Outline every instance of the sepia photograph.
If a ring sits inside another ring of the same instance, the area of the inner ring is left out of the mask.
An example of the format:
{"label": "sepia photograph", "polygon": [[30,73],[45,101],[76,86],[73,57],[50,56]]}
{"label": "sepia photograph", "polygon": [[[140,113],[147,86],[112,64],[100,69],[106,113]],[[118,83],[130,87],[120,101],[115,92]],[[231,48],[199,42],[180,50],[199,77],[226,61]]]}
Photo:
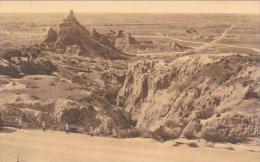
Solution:
{"label": "sepia photograph", "polygon": [[82,0],[11,1],[0,0],[0,162],[7,162],[260,162],[260,1],[182,0],[163,1],[123,0],[98,0],[94,1]]}

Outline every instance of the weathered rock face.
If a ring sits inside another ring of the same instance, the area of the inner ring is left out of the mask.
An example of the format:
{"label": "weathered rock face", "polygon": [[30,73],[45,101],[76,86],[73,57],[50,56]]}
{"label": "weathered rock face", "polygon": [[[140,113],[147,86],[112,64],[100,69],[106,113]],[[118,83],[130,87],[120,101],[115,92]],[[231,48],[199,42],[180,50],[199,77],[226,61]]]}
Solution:
{"label": "weathered rock face", "polygon": [[237,137],[233,139],[238,141],[250,136],[259,136],[259,110],[260,102],[258,98],[260,86],[259,83],[259,59],[255,56],[235,56],[215,57],[198,55],[196,56],[186,56],[178,58],[169,63],[161,61],[139,61],[129,65],[128,71],[124,85],[118,96],[118,104],[122,106],[126,106],[126,110],[137,123],[137,127],[143,129],[147,128],[155,132],[163,127],[167,130],[169,129],[174,132],[175,136],[184,136],[188,138],[202,137],[213,140],[224,141],[231,141],[236,133]]}

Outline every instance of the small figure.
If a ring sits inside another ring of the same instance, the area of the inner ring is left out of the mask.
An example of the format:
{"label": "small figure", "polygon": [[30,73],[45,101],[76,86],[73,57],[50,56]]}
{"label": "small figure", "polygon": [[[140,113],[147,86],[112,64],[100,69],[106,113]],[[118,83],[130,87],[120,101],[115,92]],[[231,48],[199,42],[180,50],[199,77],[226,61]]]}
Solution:
{"label": "small figure", "polygon": [[68,135],[69,129],[69,124],[67,122],[65,125],[66,132]]}
{"label": "small figure", "polygon": [[0,113],[0,129],[3,128],[4,128],[4,124],[3,119]]}
{"label": "small figure", "polygon": [[45,121],[43,121],[42,126],[44,132],[46,129]]}
{"label": "small figure", "polygon": [[112,134],[115,139],[117,137],[117,133],[115,127],[112,131]]}
{"label": "small figure", "polygon": [[22,127],[22,117],[19,117],[18,126],[20,130]]}
{"label": "small figure", "polygon": [[17,162],[19,162],[19,155],[17,155]]}
{"label": "small figure", "polygon": [[91,125],[90,130],[90,134],[92,138],[93,136],[93,127]]}

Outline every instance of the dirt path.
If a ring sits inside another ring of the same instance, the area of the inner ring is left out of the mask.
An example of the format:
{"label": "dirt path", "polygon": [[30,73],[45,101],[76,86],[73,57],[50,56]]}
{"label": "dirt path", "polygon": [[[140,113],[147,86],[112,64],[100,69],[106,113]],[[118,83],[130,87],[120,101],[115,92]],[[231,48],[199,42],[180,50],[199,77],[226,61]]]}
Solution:
{"label": "dirt path", "polygon": [[0,161],[7,162],[16,162],[17,155],[19,155],[20,162],[221,162],[259,162],[259,153],[241,150],[231,150],[215,148],[212,148],[201,146],[194,148],[187,146],[173,146],[173,141],[162,143],[157,142],[151,139],[131,138],[133,139],[117,139],[101,137],[91,137],[81,134],[66,134],[63,132],[48,131],[43,133],[41,130],[21,130],[15,131],[14,132],[0,133]]}
{"label": "dirt path", "polygon": [[[226,36],[226,34],[234,28],[236,24],[233,24],[232,26],[227,29],[217,38],[208,43],[196,41],[192,41],[179,39],[173,37],[165,36],[152,36],[140,35],[136,35],[133,37],[140,38],[162,38],[169,39],[181,42],[187,43],[200,44],[201,46],[195,49],[194,52],[198,52],[202,50],[204,50],[210,47],[215,45],[218,46],[234,48],[243,49],[247,49],[252,50],[256,52],[260,52],[260,49],[256,48],[246,47],[239,46],[226,44],[220,44],[216,42],[218,42]],[[163,55],[163,56],[175,54],[185,54],[191,51],[184,51],[182,52],[167,52],[149,53],[144,53],[136,54],[140,56],[155,55]]]}
{"label": "dirt path", "polygon": [[215,44],[217,42],[224,38],[228,32],[232,30],[235,26],[235,24],[232,25],[232,26],[227,29],[217,38],[208,43],[203,45],[196,49],[195,48],[195,52],[198,52],[208,48]]}

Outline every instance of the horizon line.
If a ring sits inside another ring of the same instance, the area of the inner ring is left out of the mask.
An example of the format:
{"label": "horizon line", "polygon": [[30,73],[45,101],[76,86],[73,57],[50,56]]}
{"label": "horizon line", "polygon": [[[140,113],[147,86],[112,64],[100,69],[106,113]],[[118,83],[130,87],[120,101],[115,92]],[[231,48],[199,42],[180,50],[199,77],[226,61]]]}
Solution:
{"label": "horizon line", "polygon": [[[75,14],[250,14],[257,15],[260,13],[256,13],[248,12],[249,13],[241,12],[242,13],[236,12],[214,12],[195,12],[85,12],[79,11],[81,12],[76,12],[74,11]],[[47,12],[1,12],[0,10],[0,14],[54,14],[65,14],[69,12],[51,12],[53,11]]]}

